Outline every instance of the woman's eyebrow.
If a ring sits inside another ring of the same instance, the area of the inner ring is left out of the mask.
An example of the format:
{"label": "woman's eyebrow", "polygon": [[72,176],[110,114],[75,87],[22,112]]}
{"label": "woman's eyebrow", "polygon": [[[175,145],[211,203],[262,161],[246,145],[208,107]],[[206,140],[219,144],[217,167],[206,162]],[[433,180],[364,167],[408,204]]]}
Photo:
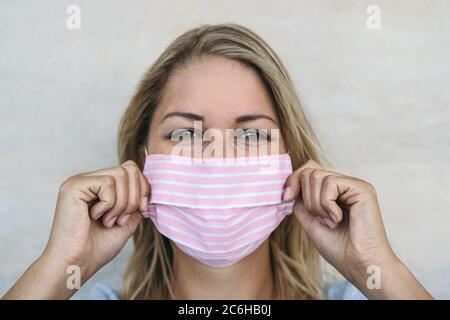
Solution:
{"label": "woman's eyebrow", "polygon": [[201,121],[205,120],[203,119],[205,118],[197,114],[186,112],[179,112],[175,111],[177,112],[171,112],[165,115],[161,121],[161,123],[168,118],[173,117],[180,117],[192,120]]}
{"label": "woman's eyebrow", "polygon": [[240,123],[245,122],[252,121],[260,119],[266,119],[271,121],[275,124],[278,125],[277,121],[276,121],[272,118],[269,116],[262,114],[247,114],[249,115],[244,115],[237,117],[235,121],[236,123]]}
{"label": "woman's eyebrow", "polygon": [[[180,117],[185,118],[191,120],[200,121],[204,121],[204,117],[197,114],[192,113],[188,112],[184,112],[174,111],[176,112],[171,112],[165,115],[161,121],[161,123],[168,118],[173,117]],[[269,116],[262,114],[247,114],[249,115],[244,115],[240,116],[235,119],[235,123],[239,123],[253,121],[260,119],[266,119],[273,122],[274,124],[278,125],[277,121],[276,121],[272,118]]]}

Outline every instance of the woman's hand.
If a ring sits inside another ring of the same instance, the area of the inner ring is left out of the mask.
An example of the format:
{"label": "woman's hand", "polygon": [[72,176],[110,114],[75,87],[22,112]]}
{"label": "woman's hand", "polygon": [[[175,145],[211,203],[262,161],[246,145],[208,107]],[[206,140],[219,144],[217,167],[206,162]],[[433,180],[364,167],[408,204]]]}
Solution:
{"label": "woman's hand", "polygon": [[[390,246],[385,232],[377,199],[376,191],[372,185],[365,181],[323,169],[320,165],[313,161],[309,161],[290,175],[286,182],[286,189],[283,200],[288,201],[297,199],[294,209],[294,213],[322,256],[369,298],[427,298],[431,297],[396,256]],[[380,288],[370,288],[367,284],[367,280],[373,272],[379,272]]]}
{"label": "woman's hand", "polygon": [[[42,255],[27,271],[11,290],[7,294],[4,298],[66,298],[74,292],[60,286],[66,286],[67,270],[68,266],[77,266],[81,272],[81,279],[83,283],[97,271],[119,253],[138,226],[142,217],[140,212],[147,211],[150,186],[136,164],[132,161],[127,161],[120,166],[72,176],[63,183],[60,188],[51,233],[47,246]],[[41,283],[39,290],[29,290],[33,284]],[[38,279],[44,276],[48,279]]]}

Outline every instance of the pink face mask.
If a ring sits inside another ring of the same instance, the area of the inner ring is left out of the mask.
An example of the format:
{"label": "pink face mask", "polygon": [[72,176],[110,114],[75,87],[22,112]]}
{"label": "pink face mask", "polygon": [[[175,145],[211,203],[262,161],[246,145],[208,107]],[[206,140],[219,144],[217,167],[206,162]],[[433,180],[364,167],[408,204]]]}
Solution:
{"label": "pink face mask", "polygon": [[230,266],[255,251],[270,235],[287,215],[291,214],[294,202],[282,203],[283,185],[292,171],[290,156],[286,154],[256,157],[228,158],[195,158],[156,154],[146,156],[144,173],[151,186],[151,197],[148,211],[143,215],[151,218],[159,232],[171,240],[184,252],[206,265],[218,268]]}

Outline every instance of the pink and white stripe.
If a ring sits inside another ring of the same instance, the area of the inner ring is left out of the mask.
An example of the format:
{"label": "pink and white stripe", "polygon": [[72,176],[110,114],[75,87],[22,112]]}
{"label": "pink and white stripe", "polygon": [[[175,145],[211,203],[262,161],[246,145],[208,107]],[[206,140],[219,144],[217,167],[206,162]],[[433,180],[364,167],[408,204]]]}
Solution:
{"label": "pink and white stripe", "polygon": [[151,196],[149,209],[145,216],[151,218],[159,231],[164,235],[174,241],[181,250],[207,265],[214,267],[225,267],[233,264],[255,250],[271,233],[293,209],[293,202],[287,203],[282,202],[283,187],[286,179],[292,171],[290,157],[286,154],[269,156],[240,158],[207,158],[199,159],[166,155],[148,155],[143,172],[151,186]]}

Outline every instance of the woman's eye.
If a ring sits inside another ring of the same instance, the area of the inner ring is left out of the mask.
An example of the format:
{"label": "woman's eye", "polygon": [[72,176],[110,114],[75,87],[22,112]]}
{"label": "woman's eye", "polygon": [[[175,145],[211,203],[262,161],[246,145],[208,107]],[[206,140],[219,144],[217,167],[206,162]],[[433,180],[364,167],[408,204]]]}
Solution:
{"label": "woman's eye", "polygon": [[197,139],[202,138],[202,134],[198,132],[197,132],[193,129],[176,129],[170,133],[170,137],[169,138],[173,141],[180,141],[180,139],[184,140],[185,139]]}
{"label": "woman's eye", "polygon": [[271,140],[270,139],[270,137],[265,130],[247,129],[242,131],[238,134],[238,138],[243,139],[245,139],[250,142],[258,142],[262,141],[262,142]]}

